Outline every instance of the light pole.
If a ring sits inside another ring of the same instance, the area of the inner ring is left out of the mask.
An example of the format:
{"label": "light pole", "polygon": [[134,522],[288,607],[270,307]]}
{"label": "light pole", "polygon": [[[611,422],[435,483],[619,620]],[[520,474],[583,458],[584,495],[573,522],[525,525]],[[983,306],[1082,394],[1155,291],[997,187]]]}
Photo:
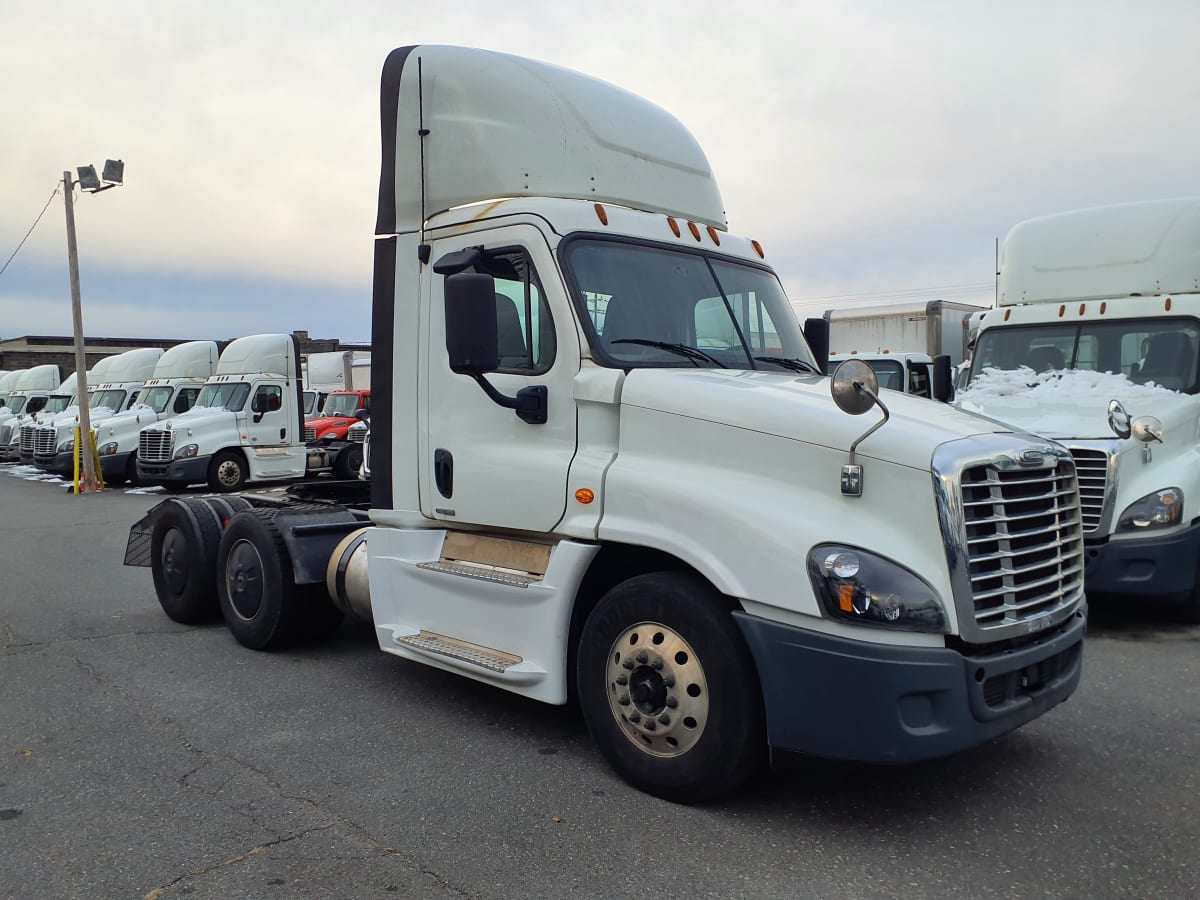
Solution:
{"label": "light pole", "polygon": [[[87,393],[87,372],[81,304],[80,283],[73,201],[74,184],[69,170],[63,173],[66,222],[72,303],[72,308],[79,416],[80,435],[76,448],[82,463],[82,491],[98,491],[94,457],[92,453],[89,399]],[[123,184],[123,162],[119,160],[107,160],[103,172],[103,186],[93,166],[78,167],[78,184],[83,190],[95,193]]]}

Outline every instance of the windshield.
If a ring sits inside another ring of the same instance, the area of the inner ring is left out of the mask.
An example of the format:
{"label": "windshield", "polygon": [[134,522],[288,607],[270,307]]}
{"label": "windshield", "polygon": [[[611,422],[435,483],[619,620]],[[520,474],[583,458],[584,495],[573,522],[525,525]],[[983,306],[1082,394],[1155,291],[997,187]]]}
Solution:
{"label": "windshield", "polygon": [[1200,347],[1200,322],[1192,318],[1135,319],[1097,322],[1003,326],[987,329],[981,334],[975,350],[971,372],[972,379],[987,367],[1013,371],[1025,365],[1037,372],[1071,369],[1124,375],[1137,384],[1153,383],[1162,387],[1192,393],[1197,391],[1197,360]]}
{"label": "windshield", "polygon": [[366,408],[366,402],[356,394],[330,394],[326,400],[321,414],[326,417],[341,416],[353,417],[362,402],[362,407]]}
{"label": "windshield", "polygon": [[803,339],[796,317],[776,276],[769,270],[698,253],[662,247],[595,240],[579,240],[568,244],[565,261],[576,289],[575,296],[590,328],[593,345],[602,362],[624,368],[698,366],[749,369],[796,370],[795,360],[817,372],[816,362]]}
{"label": "windshield", "polygon": [[246,383],[223,383],[219,384],[206,384],[201,391],[194,405],[196,407],[221,408],[235,412],[241,411],[244,406],[250,390],[250,385]]}
{"label": "windshield", "polygon": [[162,386],[149,389],[141,398],[141,402],[153,409],[155,413],[160,414],[164,412],[171,398],[174,389],[170,386]]}
{"label": "windshield", "polygon": [[112,389],[108,390],[98,391],[92,393],[89,399],[89,408],[107,408],[116,411],[120,411],[123,407],[126,396],[126,392],[118,389]]}
{"label": "windshield", "polygon": [[47,413],[57,413],[63,411],[71,404],[73,397],[69,397],[65,395],[52,395],[49,398],[43,411]]}
{"label": "windshield", "polygon": [[13,414],[21,414],[27,399],[27,396],[18,396],[10,396],[8,400],[8,407]]}

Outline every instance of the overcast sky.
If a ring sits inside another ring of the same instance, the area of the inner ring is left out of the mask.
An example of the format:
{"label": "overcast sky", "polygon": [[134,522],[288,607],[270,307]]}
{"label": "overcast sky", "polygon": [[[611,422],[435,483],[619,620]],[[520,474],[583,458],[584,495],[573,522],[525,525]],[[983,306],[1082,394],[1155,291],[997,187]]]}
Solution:
{"label": "overcast sky", "polygon": [[[77,199],[85,327],[90,335],[228,338],[256,332],[306,329],[316,336],[369,340],[371,264],[379,154],[378,79],[383,59],[394,46],[451,42],[516,53],[584,71],[644,96],[679,117],[704,147],[721,187],[731,230],[760,240],[798,309],[811,313],[858,297],[991,300],[995,238],[1026,217],[1104,203],[1200,194],[1200,2],[1183,2],[763,2],[475,2],[123,2],[69,3],[0,1],[0,266],[16,248],[67,169],[117,156],[126,162],[125,187]],[[59,195],[0,279],[0,336],[71,333],[63,201]]]}

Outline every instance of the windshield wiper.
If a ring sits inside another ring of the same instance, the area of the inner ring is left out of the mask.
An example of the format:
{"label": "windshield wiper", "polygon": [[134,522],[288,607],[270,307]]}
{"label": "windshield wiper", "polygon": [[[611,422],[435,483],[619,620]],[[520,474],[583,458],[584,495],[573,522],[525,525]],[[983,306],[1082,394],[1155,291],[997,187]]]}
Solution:
{"label": "windshield wiper", "polygon": [[634,344],[648,346],[666,350],[688,358],[698,367],[701,360],[709,362],[718,367],[729,368],[723,362],[697,348],[684,344],[645,339],[619,339],[611,342],[613,344]]}
{"label": "windshield wiper", "polygon": [[819,375],[822,374],[816,367],[806,361],[800,359],[769,356],[755,356],[753,359],[760,362],[767,362],[776,364],[786,369],[797,372],[806,372]]}

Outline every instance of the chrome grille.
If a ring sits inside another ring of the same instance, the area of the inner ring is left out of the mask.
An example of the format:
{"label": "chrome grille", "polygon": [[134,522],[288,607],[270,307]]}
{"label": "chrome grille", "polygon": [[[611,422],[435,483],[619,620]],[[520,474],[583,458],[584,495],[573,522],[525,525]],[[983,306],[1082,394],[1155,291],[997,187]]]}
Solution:
{"label": "chrome grille", "polygon": [[303,440],[307,443],[316,439],[316,432],[315,428],[309,427],[305,427],[303,431]]}
{"label": "chrome grille", "polygon": [[145,429],[140,432],[139,437],[138,457],[141,461],[151,463],[162,463],[171,461],[171,452],[172,432],[164,429]]}
{"label": "chrome grille", "polygon": [[1084,564],[1081,515],[1074,464],[1062,458],[1053,468],[1000,467],[992,464],[973,465],[962,471],[961,491],[970,584],[976,626],[981,629],[994,629],[1012,625],[1072,606],[1082,594]]}
{"label": "chrome grille", "polygon": [[366,428],[350,428],[347,433],[347,439],[352,442],[364,443],[366,438],[367,430]]}
{"label": "chrome grille", "polygon": [[36,428],[33,438],[33,452],[40,456],[51,456],[56,453],[58,429],[53,426],[44,426]]}
{"label": "chrome grille", "polygon": [[13,426],[9,424],[0,425],[0,445],[6,445],[10,443],[12,435]]}
{"label": "chrome grille", "polygon": [[29,423],[21,427],[20,434],[20,451],[22,455],[33,454],[35,449],[35,435],[38,427]]}
{"label": "chrome grille", "polygon": [[1072,447],[1070,451],[1075,463],[1080,494],[1083,529],[1085,534],[1095,532],[1101,525],[1108,484],[1107,483],[1109,456],[1105,451]]}

